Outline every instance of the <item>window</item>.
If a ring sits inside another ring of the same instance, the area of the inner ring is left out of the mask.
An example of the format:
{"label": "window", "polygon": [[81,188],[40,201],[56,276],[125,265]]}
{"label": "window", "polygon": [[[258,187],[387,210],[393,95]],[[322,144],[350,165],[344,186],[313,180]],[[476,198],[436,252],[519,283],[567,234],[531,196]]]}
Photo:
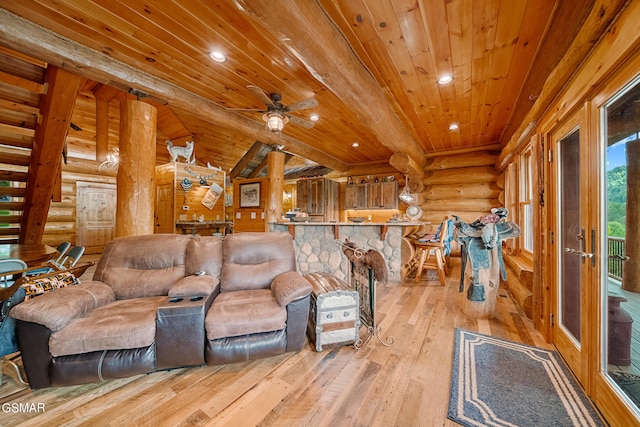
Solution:
{"label": "window", "polygon": [[533,206],[535,179],[535,175],[533,163],[533,151],[530,143],[518,155],[516,159],[508,165],[505,171],[505,205],[509,211],[509,218],[517,224],[521,228],[522,232],[518,239],[510,239],[504,242],[506,253],[513,255],[523,255],[528,258],[532,259],[534,247]]}
{"label": "window", "polygon": [[532,150],[529,146],[521,155],[518,162],[519,170],[518,178],[519,182],[518,195],[518,212],[519,224],[522,229],[521,242],[521,249],[532,254],[533,252],[533,206],[532,202],[533,196]]}

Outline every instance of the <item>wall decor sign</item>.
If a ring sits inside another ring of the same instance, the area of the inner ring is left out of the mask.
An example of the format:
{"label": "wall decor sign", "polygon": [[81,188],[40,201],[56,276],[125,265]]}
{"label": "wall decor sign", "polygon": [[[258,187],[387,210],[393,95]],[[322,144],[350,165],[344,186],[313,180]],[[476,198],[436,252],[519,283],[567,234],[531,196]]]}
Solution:
{"label": "wall decor sign", "polygon": [[260,184],[258,181],[257,183],[239,184],[240,196],[240,208],[251,207],[260,207]]}

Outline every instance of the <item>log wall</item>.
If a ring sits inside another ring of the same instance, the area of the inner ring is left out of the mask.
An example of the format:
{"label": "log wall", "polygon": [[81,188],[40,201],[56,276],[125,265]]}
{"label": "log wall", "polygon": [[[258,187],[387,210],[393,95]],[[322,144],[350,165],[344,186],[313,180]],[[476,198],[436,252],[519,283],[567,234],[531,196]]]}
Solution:
{"label": "log wall", "polygon": [[490,212],[491,208],[502,206],[500,199],[502,190],[498,185],[499,176],[494,166],[498,154],[486,151],[434,157],[428,160],[425,169],[425,174],[422,181],[424,188],[419,195],[419,203],[423,211],[422,220],[430,222],[435,225],[439,224],[445,216],[451,217],[456,215],[466,222],[472,222],[480,216],[485,215]]}

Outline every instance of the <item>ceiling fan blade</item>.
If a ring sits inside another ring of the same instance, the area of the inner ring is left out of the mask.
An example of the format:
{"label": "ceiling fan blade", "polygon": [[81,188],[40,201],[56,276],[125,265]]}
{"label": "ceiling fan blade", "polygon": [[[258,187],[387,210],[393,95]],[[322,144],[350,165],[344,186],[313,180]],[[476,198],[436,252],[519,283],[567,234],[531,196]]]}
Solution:
{"label": "ceiling fan blade", "polygon": [[264,113],[267,111],[263,109],[259,109],[241,108],[227,108],[228,111],[240,111],[255,112],[259,112]]}
{"label": "ceiling fan blade", "polygon": [[319,105],[317,101],[314,97],[309,99],[305,100],[294,103],[289,105],[285,107],[285,111],[288,112],[298,111],[301,110],[315,107]]}
{"label": "ceiling fan blade", "polygon": [[289,119],[290,122],[299,126],[309,129],[314,127],[314,123],[300,118],[292,115],[286,114],[286,115]]}
{"label": "ceiling fan blade", "polygon": [[248,85],[247,88],[257,96],[265,105],[270,106],[275,106],[273,102],[260,87],[253,85]]}

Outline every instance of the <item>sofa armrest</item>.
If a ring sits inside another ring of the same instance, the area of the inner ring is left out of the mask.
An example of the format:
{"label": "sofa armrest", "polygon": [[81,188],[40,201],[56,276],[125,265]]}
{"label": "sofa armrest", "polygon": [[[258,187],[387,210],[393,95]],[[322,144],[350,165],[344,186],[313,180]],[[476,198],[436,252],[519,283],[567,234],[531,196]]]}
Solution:
{"label": "sofa armrest", "polygon": [[293,271],[280,274],[272,281],[271,288],[276,298],[277,303],[282,307],[286,306],[291,302],[298,299],[303,298],[312,292],[311,284],[298,272]]}
{"label": "sofa armrest", "polygon": [[183,297],[202,296],[212,294],[217,294],[219,289],[219,281],[216,277],[209,275],[190,275],[179,280],[173,285],[168,294],[169,297]]}
{"label": "sofa armrest", "polygon": [[59,331],[75,319],[84,317],[90,312],[115,300],[115,295],[111,287],[101,282],[93,281],[88,281],[78,285],[65,287],[25,301],[13,307],[10,312],[11,317],[26,322],[36,323],[45,326],[53,332]]}

